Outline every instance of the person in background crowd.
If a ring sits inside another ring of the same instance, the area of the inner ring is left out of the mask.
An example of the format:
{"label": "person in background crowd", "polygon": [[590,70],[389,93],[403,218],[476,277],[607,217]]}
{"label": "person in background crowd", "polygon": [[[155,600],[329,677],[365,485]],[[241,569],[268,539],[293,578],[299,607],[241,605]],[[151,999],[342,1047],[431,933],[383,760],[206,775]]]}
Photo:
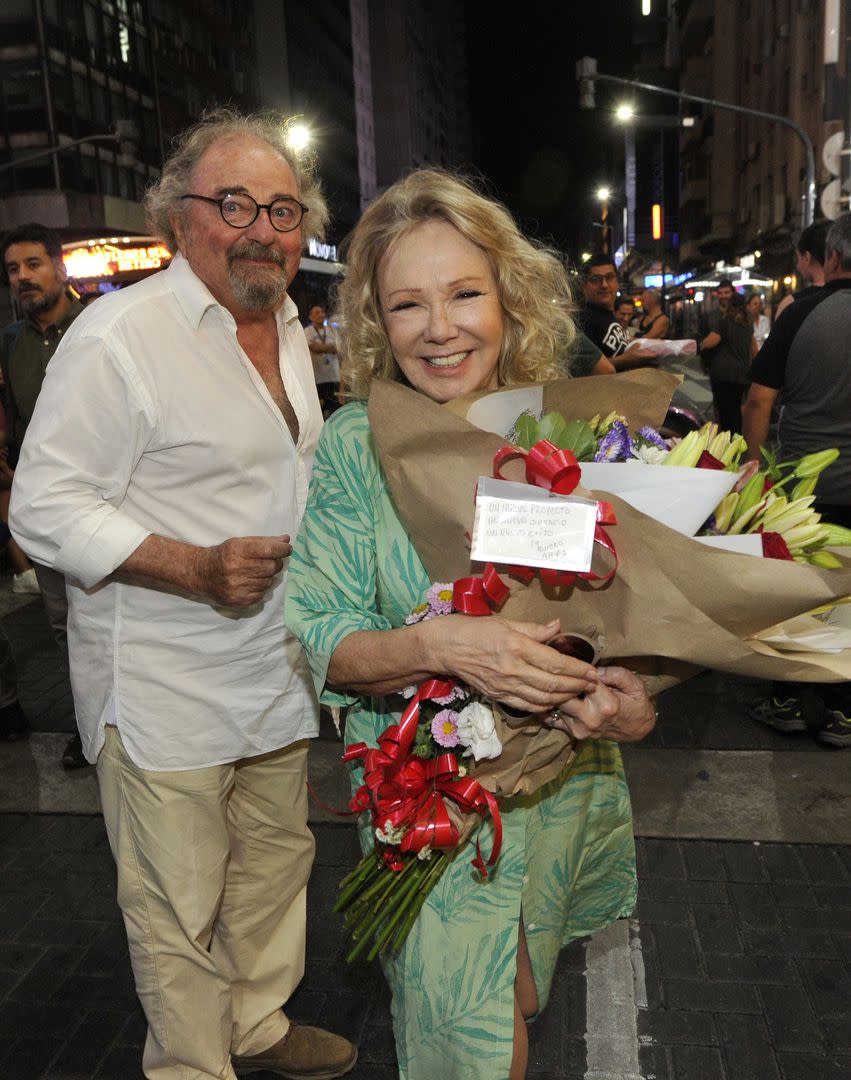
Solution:
{"label": "person in background crowd", "polygon": [[708,329],[699,344],[704,368],[709,374],[717,420],[722,429],[737,432],[742,431],[742,403],[750,381],[750,368],[755,349],[752,325],[742,297],[737,293],[728,279],[722,279],[717,288],[718,310],[710,315],[707,321]]}
{"label": "person in background crowd", "polygon": [[825,282],[824,264],[825,260],[825,244],[828,227],[825,222],[817,222],[803,229],[796,245],[796,269],[801,278],[807,284],[793,294],[789,294],[780,301],[774,313],[775,322],[781,313],[796,300],[812,295],[815,290],[823,286]]}
{"label": "person in background crowd", "polygon": [[660,291],[653,288],[646,288],[642,294],[642,305],[643,313],[638,323],[635,333],[635,338],[662,339],[667,336],[669,321],[667,316],[663,311]]}
{"label": "person in background crowd", "polygon": [[623,328],[629,337],[635,336],[631,333],[632,329],[632,324],[635,314],[635,307],[634,302],[629,296],[619,296],[615,304],[614,311],[614,318]]}
{"label": "person in background crowd", "polygon": [[[56,232],[38,223],[29,223],[7,233],[0,245],[0,255],[11,291],[23,315],[22,319],[7,326],[3,332],[0,357],[4,382],[6,431],[10,449],[10,465],[14,466],[41,390],[47,367],[64,335],[83,309],[78,299],[69,294],[60,238]],[[32,569],[64,669],[68,671],[67,619],[68,612],[64,574],[37,563]],[[79,735],[74,735],[66,745],[61,761],[66,769],[86,767]]]}
{"label": "person in background crowd", "polygon": [[[837,219],[826,234],[825,283],[794,302],[778,319],[753,365],[752,382],[743,410],[743,432],[748,444],[748,457],[757,461],[768,437],[772,409],[778,398],[781,406],[777,432],[779,460],[794,460],[802,455],[836,447],[841,456],[820,475],[816,488],[814,505],[825,520],[851,528],[851,213]],[[805,731],[811,726],[818,741],[836,748],[851,747],[851,685],[810,687],[803,684],[775,684],[770,698],[756,703],[751,714],[763,722],[783,732]],[[810,700],[810,709],[805,708],[805,698]]]}
{"label": "person in background crowd", "polygon": [[609,359],[617,371],[648,364],[648,359],[642,356],[638,345],[631,345],[630,338],[622,324],[614,315],[615,302],[618,292],[618,275],[611,256],[606,253],[598,253],[587,260],[582,266],[584,304],[578,315],[578,325],[585,335],[596,345],[603,356]]}
{"label": "person in background crowd", "polygon": [[[0,624],[0,742],[12,742],[26,737],[29,733],[29,723],[17,698],[17,670],[10,642],[4,630]],[[4,413],[0,410],[0,550],[5,550],[15,572],[13,592],[16,584],[31,568],[28,558],[12,538],[8,526],[8,504],[14,472],[8,464],[8,451],[6,446]],[[0,375],[0,391],[2,391],[2,375]]]}
{"label": "person in background crowd", "polygon": [[51,364],[20,457],[10,511],[10,526],[28,552],[69,575],[72,682],[85,753],[96,764],[103,814],[115,862],[136,987],[149,1025],[142,1067],[151,1080],[226,1080],[257,1071],[289,1078],[337,1077],[353,1069],[358,1053],[349,1041],[317,1028],[297,1025],[282,1010],[304,972],[306,891],[315,845],[307,824],[307,740],[318,733],[318,709],[304,653],[283,619],[283,596],[291,538],[299,527],[322,419],[305,336],[287,289],[298,269],[307,234],[321,233],[328,213],[308,162],[292,150],[279,117],[252,118],[220,109],[183,134],[146,199],[152,228],[177,255],[167,269],[99,300],[78,318]]}
{"label": "person in background crowd", "polygon": [[752,292],[745,303],[753,325],[753,332],[757,351],[762,347],[770,331],[770,322],[763,312],[763,301],[760,293]]}
{"label": "person in background crowd", "polygon": [[578,330],[561,365],[566,374],[575,377],[581,377],[593,375],[615,374],[616,370],[613,364],[600,351],[599,347],[582,332]]}
{"label": "person in background crowd", "polygon": [[324,417],[330,416],[339,405],[340,376],[337,335],[334,326],[327,321],[325,308],[319,303],[310,308],[309,322],[305,329],[308,345],[312,356],[314,376]]}

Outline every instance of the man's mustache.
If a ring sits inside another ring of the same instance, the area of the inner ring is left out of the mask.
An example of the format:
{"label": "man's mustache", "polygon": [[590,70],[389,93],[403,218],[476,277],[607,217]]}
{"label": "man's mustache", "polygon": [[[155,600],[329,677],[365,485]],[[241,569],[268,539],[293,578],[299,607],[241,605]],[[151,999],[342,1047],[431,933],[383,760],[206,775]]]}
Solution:
{"label": "man's mustache", "polygon": [[238,247],[231,250],[228,254],[228,261],[232,262],[241,258],[247,258],[257,261],[267,261],[283,268],[286,266],[286,260],[284,255],[258,241],[247,240]]}

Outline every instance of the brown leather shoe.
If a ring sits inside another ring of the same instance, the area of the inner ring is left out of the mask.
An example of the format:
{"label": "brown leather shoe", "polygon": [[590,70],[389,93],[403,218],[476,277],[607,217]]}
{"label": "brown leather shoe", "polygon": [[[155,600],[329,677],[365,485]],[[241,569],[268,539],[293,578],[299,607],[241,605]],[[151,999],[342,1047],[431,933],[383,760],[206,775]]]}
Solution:
{"label": "brown leather shoe", "polygon": [[235,1073],[242,1075],[266,1071],[291,1080],[332,1080],[349,1072],[356,1064],[358,1053],[357,1048],[346,1039],[317,1027],[297,1025],[291,1022],[290,1028],[282,1039],[266,1050],[254,1055],[234,1056],[232,1060]]}

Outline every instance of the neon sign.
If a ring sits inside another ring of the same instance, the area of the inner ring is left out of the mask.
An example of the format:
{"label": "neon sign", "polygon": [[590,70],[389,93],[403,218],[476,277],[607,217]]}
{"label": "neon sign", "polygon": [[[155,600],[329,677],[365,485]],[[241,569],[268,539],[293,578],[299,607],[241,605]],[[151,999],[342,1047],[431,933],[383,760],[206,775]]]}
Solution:
{"label": "neon sign", "polygon": [[62,256],[69,277],[76,279],[85,279],[111,277],[119,274],[159,270],[171,260],[171,254],[166,247],[159,243],[146,246],[132,247],[122,247],[106,242],[94,242],[67,250]]}
{"label": "neon sign", "polygon": [[337,250],[336,245],[318,242],[315,238],[311,238],[308,242],[308,254],[313,257],[328,261],[337,261]]}

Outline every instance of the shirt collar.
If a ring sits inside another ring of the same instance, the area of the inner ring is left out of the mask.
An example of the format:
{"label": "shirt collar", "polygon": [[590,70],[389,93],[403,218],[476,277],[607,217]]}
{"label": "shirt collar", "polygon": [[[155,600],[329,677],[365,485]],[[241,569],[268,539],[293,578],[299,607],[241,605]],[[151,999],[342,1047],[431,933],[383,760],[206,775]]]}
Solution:
{"label": "shirt collar", "polygon": [[[164,273],[169,275],[169,284],[178,300],[188,320],[194,329],[198,329],[205,314],[211,308],[219,308],[232,320],[230,313],[217,301],[208,288],[194,272],[189,263],[181,254],[177,253]],[[276,314],[279,323],[288,323],[298,318],[298,309],[287,293],[283,304]]]}
{"label": "shirt collar", "polygon": [[64,331],[83,310],[83,306],[79,299],[74,296],[68,295],[69,307],[64,316],[63,316],[43,329],[34,318],[28,316],[25,321],[27,326],[41,336],[53,329]]}

